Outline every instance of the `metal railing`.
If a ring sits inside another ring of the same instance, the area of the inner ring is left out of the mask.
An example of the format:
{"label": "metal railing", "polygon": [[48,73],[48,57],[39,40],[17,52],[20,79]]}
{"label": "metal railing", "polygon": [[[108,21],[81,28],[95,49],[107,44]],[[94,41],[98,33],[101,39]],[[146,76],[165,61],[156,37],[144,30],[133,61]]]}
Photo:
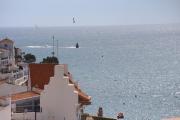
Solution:
{"label": "metal railing", "polygon": [[32,112],[40,112],[40,106],[38,105],[20,105],[16,106],[15,110],[12,111],[15,113],[19,113]]}

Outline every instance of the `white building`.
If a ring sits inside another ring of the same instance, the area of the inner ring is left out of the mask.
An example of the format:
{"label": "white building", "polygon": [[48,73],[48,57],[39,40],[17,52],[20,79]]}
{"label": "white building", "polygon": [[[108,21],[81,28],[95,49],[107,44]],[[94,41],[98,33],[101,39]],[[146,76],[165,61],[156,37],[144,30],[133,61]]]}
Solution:
{"label": "white building", "polygon": [[87,105],[91,104],[91,97],[85,94],[74,81],[71,74],[68,72],[68,68],[66,64],[54,65],[56,64],[31,64],[29,65],[30,73],[30,80],[28,84],[29,88],[36,87],[42,89],[42,91],[40,95],[40,105],[42,112],[41,114],[42,120],[80,120],[85,105]]}
{"label": "white building", "polygon": [[14,51],[14,42],[11,40],[7,38],[6,38],[2,40],[0,40],[0,79],[9,79],[8,76],[9,78],[9,73],[15,68],[15,64]]}
{"label": "white building", "polygon": [[0,79],[6,79],[8,76],[3,73],[7,73],[9,71],[9,67],[11,64],[11,62],[9,58],[9,50],[4,49],[0,48]]}
{"label": "white building", "polygon": [[[0,80],[8,80],[6,81],[12,84],[22,85],[23,84],[27,81],[28,76],[27,75],[27,71],[29,71],[25,68],[28,68],[21,65],[24,63],[21,63],[21,62],[18,58],[17,56],[17,61],[18,65],[15,63],[15,55],[18,56],[21,55],[21,49],[17,48],[15,50],[14,46],[14,42],[11,40],[7,38],[6,38],[2,40],[0,40]],[[21,69],[19,69],[19,66],[21,66]],[[15,53],[16,50],[16,55]],[[22,68],[24,67],[25,69]]]}
{"label": "white building", "polygon": [[9,97],[0,97],[0,120],[11,120],[11,101]]}
{"label": "white building", "polygon": [[[3,108],[0,114],[4,113],[8,114],[12,112],[12,119],[19,120],[29,119],[30,120],[44,120],[80,120],[83,112],[84,106],[87,105],[91,104],[91,97],[85,94],[73,80],[72,75],[68,72],[67,65],[61,64],[62,65],[48,64],[31,64],[29,65],[30,69],[30,78],[28,82],[28,87],[26,86],[20,86],[9,84],[8,84],[4,81],[0,81],[0,98],[4,98],[4,96],[11,96],[11,103],[12,107],[8,108],[8,104],[4,104],[5,102],[4,103],[0,101],[0,103],[3,103]],[[7,111],[10,110],[11,112]],[[6,109],[4,108],[7,107]],[[2,119],[5,120],[7,119]]]}
{"label": "white building", "polygon": [[5,49],[11,51],[9,53],[9,57],[13,59],[14,59],[14,54],[15,56],[14,49],[14,42],[8,38],[7,38],[0,40],[0,48]]}
{"label": "white building", "polygon": [[5,82],[0,82],[0,96],[6,96],[18,93],[25,92],[27,91],[27,86],[21,86],[17,85],[9,84]]}
{"label": "white building", "polygon": [[[28,83],[29,89],[30,91],[19,93],[12,95],[12,100],[14,105],[15,103],[16,108],[14,109],[15,113],[13,113],[13,119],[23,120],[23,116],[28,119],[33,120],[35,120],[35,115],[37,119],[38,120],[80,120],[85,105],[89,105],[91,102],[91,97],[85,94],[79,87],[72,79],[72,75],[68,72],[67,65],[61,64],[62,65],[48,64],[30,64],[30,79]],[[23,112],[26,111],[25,113]]]}
{"label": "white building", "polygon": [[78,99],[78,91],[75,90],[74,84],[70,84],[69,82],[69,78],[66,76],[64,76],[64,65],[58,65],[56,66],[55,67],[55,73],[54,77],[51,77],[48,85],[45,85],[44,91],[41,93],[40,98],[40,104],[42,111],[42,119],[45,120],[79,120],[78,117],[79,104]]}

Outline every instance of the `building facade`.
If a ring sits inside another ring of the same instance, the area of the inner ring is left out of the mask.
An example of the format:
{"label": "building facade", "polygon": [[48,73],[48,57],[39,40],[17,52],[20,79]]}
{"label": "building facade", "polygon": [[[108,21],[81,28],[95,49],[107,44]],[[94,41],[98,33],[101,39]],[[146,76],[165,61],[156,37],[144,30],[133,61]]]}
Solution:
{"label": "building facade", "polygon": [[[23,84],[26,82],[28,77],[27,72],[28,70],[26,66],[28,66],[22,62],[22,58],[21,53],[22,53],[21,49],[17,48],[14,47],[14,42],[11,40],[7,38],[0,40],[0,80],[7,80],[9,83],[14,84],[22,85]],[[16,57],[16,61],[15,63],[15,59]]]}
{"label": "building facade", "polygon": [[[11,62],[9,58],[9,50],[4,49],[0,48],[0,74],[3,73],[7,73],[9,71],[9,67],[7,66],[10,66]],[[4,79],[2,77],[2,74],[0,79]]]}
{"label": "building facade", "polygon": [[11,40],[7,38],[6,38],[2,40],[0,40],[0,79],[10,79],[7,77],[9,77],[12,70],[15,66],[14,50],[14,42]]}
{"label": "building facade", "polygon": [[64,76],[64,66],[62,65],[58,65],[56,66],[55,67],[55,73],[54,77],[51,77],[48,85],[45,85],[44,91],[41,93],[40,98],[40,104],[42,111],[42,119],[45,120],[51,120],[49,119],[56,120],[78,120],[78,105],[79,107],[78,98],[78,92],[75,90],[74,85],[69,83],[68,77]]}
{"label": "building facade", "polygon": [[68,73],[68,68],[66,64],[61,64],[57,65],[53,64],[31,64],[29,65],[30,73],[30,79],[28,87],[29,86],[32,90],[33,86],[43,90],[40,94],[40,105],[42,113],[41,112],[42,118],[44,120],[52,120],[50,119],[57,120],[80,120],[83,113],[84,106],[87,105],[91,104],[91,97],[84,93],[74,81],[69,71]]}
{"label": "building facade", "polygon": [[11,120],[11,101],[9,97],[0,97],[0,120]]}
{"label": "building facade", "polygon": [[15,56],[14,49],[14,42],[8,38],[7,38],[0,40],[0,48],[11,51],[9,53],[9,57],[14,59],[14,54]]}

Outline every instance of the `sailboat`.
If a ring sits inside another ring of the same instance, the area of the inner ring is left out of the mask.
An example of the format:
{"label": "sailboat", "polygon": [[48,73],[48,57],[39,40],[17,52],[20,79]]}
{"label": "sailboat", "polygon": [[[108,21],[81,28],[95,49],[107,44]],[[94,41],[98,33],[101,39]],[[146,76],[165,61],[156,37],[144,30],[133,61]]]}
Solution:
{"label": "sailboat", "polygon": [[73,18],[73,23],[76,23],[74,16]]}
{"label": "sailboat", "polygon": [[79,44],[77,42],[76,44],[76,48],[79,48]]}

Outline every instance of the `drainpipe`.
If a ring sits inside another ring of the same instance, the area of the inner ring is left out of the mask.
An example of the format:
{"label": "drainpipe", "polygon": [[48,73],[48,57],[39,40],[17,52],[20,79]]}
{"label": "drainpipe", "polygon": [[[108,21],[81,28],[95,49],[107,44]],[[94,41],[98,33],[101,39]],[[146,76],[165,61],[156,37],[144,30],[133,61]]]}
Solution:
{"label": "drainpipe", "polygon": [[35,106],[35,110],[34,108],[35,112],[35,120],[36,120],[37,116],[37,115],[36,111],[37,113],[36,108],[36,104]]}

